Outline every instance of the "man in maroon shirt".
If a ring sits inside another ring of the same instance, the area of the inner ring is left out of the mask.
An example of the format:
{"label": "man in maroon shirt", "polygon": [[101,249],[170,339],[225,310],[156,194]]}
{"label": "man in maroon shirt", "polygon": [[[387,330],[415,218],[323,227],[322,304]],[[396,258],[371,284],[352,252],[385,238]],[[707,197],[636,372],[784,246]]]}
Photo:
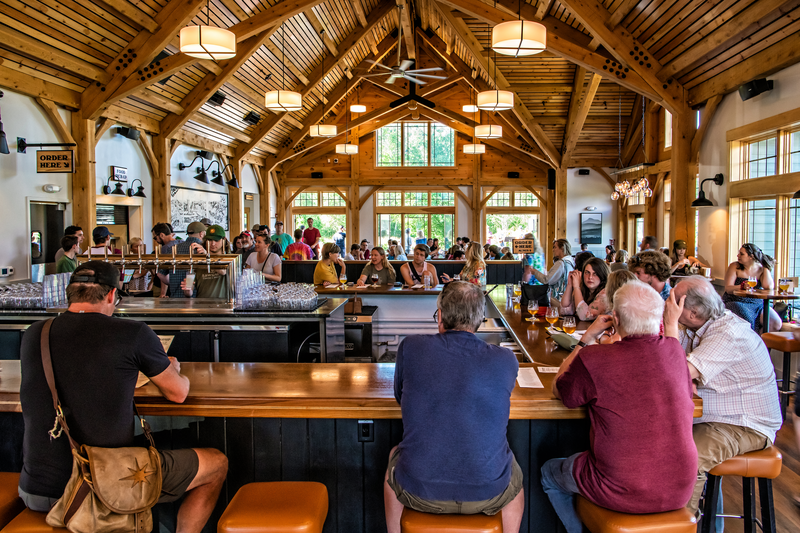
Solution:
{"label": "man in maroon shirt", "polygon": [[311,248],[314,254],[315,259],[319,258],[320,243],[321,235],[319,230],[313,227],[313,218],[307,218],[308,228],[303,231],[303,242]]}
{"label": "man in maroon shirt", "polygon": [[[542,466],[542,485],[568,533],[581,533],[582,525],[575,509],[575,494],[579,494],[598,505],[615,511],[636,514],[663,512],[682,508],[689,501],[696,479],[697,453],[692,436],[693,413],[692,386],[683,350],[676,338],[659,336],[664,306],[662,298],[652,287],[640,282],[630,282],[615,292],[612,316],[602,315],[589,327],[576,348],[562,364],[554,381],[553,392],[569,409],[587,405],[591,424],[591,450],[565,458],[551,459]],[[595,346],[597,337],[612,325],[622,340],[613,344]]]}

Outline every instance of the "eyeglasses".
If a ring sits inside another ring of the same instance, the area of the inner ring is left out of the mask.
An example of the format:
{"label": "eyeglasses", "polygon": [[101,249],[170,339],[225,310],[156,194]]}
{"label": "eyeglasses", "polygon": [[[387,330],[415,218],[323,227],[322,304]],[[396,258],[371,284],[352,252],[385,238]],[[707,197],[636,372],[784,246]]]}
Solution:
{"label": "eyeglasses", "polygon": [[122,299],[118,289],[115,289],[115,301],[114,306],[115,308],[121,303]]}
{"label": "eyeglasses", "polygon": [[438,323],[438,321],[439,309],[437,308],[438,309],[434,312],[433,317],[434,321]]}

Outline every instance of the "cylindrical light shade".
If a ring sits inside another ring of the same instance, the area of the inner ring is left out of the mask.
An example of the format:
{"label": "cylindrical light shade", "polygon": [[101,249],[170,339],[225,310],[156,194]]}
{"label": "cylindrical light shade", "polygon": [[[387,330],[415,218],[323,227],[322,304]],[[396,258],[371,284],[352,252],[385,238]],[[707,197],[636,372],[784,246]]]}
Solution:
{"label": "cylindrical light shade", "polygon": [[180,51],[185,54],[199,59],[220,60],[233,58],[236,54],[236,38],[235,34],[225,29],[209,26],[188,26],[181,29],[180,34]]}
{"label": "cylindrical light shade", "polygon": [[312,137],[333,137],[337,135],[337,125],[328,125],[318,124],[310,126],[309,135]]}
{"label": "cylindrical light shade", "polygon": [[479,111],[479,108],[475,105],[469,104],[471,105],[466,105],[462,106],[462,110],[463,112],[472,113]]}
{"label": "cylindrical light shade", "polygon": [[477,97],[477,107],[482,110],[495,111],[510,109],[514,107],[514,96],[512,92],[499,90],[481,91]]}
{"label": "cylindrical light shade", "polygon": [[274,91],[270,91],[265,94],[265,107],[270,110],[279,111],[296,111],[302,109],[302,97],[300,93],[290,91],[276,90]]}
{"label": "cylindrical light shade", "polygon": [[352,144],[346,143],[348,144],[337,144],[334,151],[338,154],[353,155],[358,153],[358,145]]}
{"label": "cylindrical light shade", "polygon": [[475,127],[474,132],[475,137],[480,138],[488,138],[493,139],[502,137],[502,126],[496,125],[479,125]]}
{"label": "cylindrical light shade", "polygon": [[492,49],[497,53],[516,57],[532,55],[542,52],[546,47],[546,28],[538,22],[516,20],[499,24],[492,29]]}
{"label": "cylindrical light shade", "polygon": [[366,105],[355,104],[350,106],[350,111],[354,113],[362,113],[366,112]]}
{"label": "cylindrical light shade", "polygon": [[468,154],[481,154],[485,153],[486,146],[483,144],[465,144],[463,147],[463,153]]}

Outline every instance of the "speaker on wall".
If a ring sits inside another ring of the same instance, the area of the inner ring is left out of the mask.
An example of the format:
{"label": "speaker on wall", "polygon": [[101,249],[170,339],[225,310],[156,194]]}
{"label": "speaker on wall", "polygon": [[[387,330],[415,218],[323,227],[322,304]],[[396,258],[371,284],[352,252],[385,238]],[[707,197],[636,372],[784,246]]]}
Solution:
{"label": "speaker on wall", "polygon": [[548,190],[555,190],[556,188],[556,173],[555,169],[549,168],[547,173],[548,179]]}
{"label": "speaker on wall", "polygon": [[578,175],[584,176],[585,175],[590,175],[590,170],[588,169],[578,169]]}
{"label": "speaker on wall", "polygon": [[131,140],[138,141],[140,135],[140,131],[136,129],[125,127],[118,127],[116,131],[118,135],[121,135]]}
{"label": "speaker on wall", "polygon": [[311,178],[314,179],[322,179],[323,177],[322,172],[312,172],[311,174]]}
{"label": "speaker on wall", "polygon": [[758,95],[773,89],[773,80],[761,79],[756,79],[739,87],[739,94],[743,102]]}
{"label": "speaker on wall", "polygon": [[226,95],[218,90],[215,94],[210,97],[207,103],[213,106],[222,106],[226,99]]}
{"label": "speaker on wall", "polygon": [[508,172],[507,177],[510,179],[519,179],[520,175],[519,176],[519,172]]}

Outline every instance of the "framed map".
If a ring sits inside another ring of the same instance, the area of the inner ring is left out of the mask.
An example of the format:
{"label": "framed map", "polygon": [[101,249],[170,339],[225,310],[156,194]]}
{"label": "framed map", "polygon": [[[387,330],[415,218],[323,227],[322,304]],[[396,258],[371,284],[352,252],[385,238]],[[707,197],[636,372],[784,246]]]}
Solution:
{"label": "framed map", "polygon": [[210,219],[212,223],[222,226],[227,232],[228,228],[228,193],[222,193],[171,186],[171,223],[175,233],[185,232],[191,222],[199,221],[204,218]]}

